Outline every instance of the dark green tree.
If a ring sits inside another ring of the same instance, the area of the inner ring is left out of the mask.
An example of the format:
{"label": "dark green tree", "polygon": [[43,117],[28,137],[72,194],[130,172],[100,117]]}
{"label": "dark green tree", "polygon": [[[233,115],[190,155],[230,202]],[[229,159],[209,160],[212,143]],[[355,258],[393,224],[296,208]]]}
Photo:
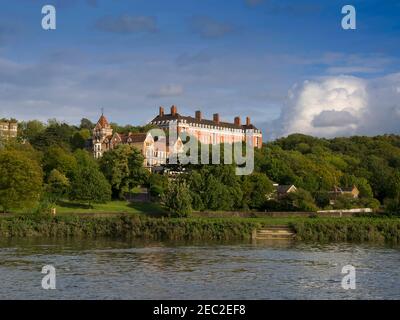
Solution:
{"label": "dark green tree", "polygon": [[122,198],[126,192],[130,192],[133,187],[146,183],[149,172],[143,167],[144,159],[140,151],[133,147],[128,145],[118,145],[115,149],[105,152],[100,160],[100,168],[111,185],[112,189],[113,197]]}
{"label": "dark green tree", "polygon": [[290,193],[281,200],[283,207],[287,210],[300,211],[304,211],[308,212],[309,211],[313,212],[318,210],[318,208],[315,203],[314,199],[311,194],[307,191],[303,189],[297,189],[296,193],[295,191]]}
{"label": "dark green tree", "polygon": [[42,189],[43,177],[42,171],[39,164],[34,159],[27,157],[24,152],[3,150],[4,151],[0,151],[0,205],[4,211],[15,209],[32,207],[36,205],[40,197]]}
{"label": "dark green tree", "polygon": [[43,168],[46,175],[48,176],[52,170],[57,169],[61,173],[70,178],[77,168],[77,161],[75,156],[70,152],[58,146],[53,145],[45,149],[43,160]]}
{"label": "dark green tree", "polygon": [[62,173],[56,169],[53,169],[50,173],[49,178],[48,176],[46,188],[47,197],[50,201],[54,203],[58,201],[67,197],[68,197],[70,190],[70,182],[68,178]]}
{"label": "dark green tree", "polygon": [[82,129],[74,133],[71,139],[71,146],[73,150],[78,149],[82,149],[86,147],[87,142],[91,135],[90,136],[90,131],[87,129]]}
{"label": "dark green tree", "polygon": [[253,209],[262,209],[267,199],[267,196],[272,193],[274,189],[272,183],[265,174],[259,173],[254,173],[251,175],[243,177],[243,183],[242,187],[243,191],[243,198],[244,206]]}
{"label": "dark green tree", "polygon": [[75,200],[85,202],[91,207],[93,203],[103,203],[109,201],[111,198],[111,189],[109,184],[107,180],[97,167],[88,165],[90,166],[79,166],[71,182],[71,192],[70,196],[72,200]]}
{"label": "dark green tree", "polygon": [[33,140],[40,134],[44,131],[46,127],[41,121],[35,120],[25,122],[25,121],[19,123],[18,126],[18,133],[19,137],[30,142]]}
{"label": "dark green tree", "polygon": [[188,217],[192,211],[191,203],[192,199],[190,195],[190,192],[186,185],[185,181],[181,180],[171,181],[166,192],[163,197],[163,201],[166,206],[173,216],[180,217]]}
{"label": "dark green tree", "polygon": [[85,118],[82,118],[80,122],[80,127],[79,127],[81,130],[84,129],[88,130],[90,132],[94,129],[95,125],[96,124],[94,124],[89,120]]}

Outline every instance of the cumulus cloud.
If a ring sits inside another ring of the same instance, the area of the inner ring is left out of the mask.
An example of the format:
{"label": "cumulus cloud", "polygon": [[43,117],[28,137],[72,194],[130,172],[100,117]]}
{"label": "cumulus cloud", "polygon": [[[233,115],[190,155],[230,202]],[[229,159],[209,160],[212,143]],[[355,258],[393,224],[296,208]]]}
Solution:
{"label": "cumulus cloud", "polygon": [[232,32],[234,28],[231,24],[218,21],[210,17],[204,16],[194,16],[191,20],[191,26],[193,31],[201,36],[205,38],[218,38]]}
{"label": "cumulus cloud", "polygon": [[327,137],[354,135],[371,135],[387,133],[400,133],[399,123],[400,119],[400,90],[398,90],[400,83],[400,73],[373,79],[366,79],[350,76],[334,76],[312,81],[306,81],[300,85],[295,85],[289,92],[287,101],[282,110],[280,118],[274,122],[274,136],[284,136],[294,133],[302,133],[316,136]]}
{"label": "cumulus cloud", "polygon": [[314,127],[344,127],[348,125],[356,124],[358,119],[348,111],[343,110],[343,111],[328,110],[324,111],[317,115],[313,118],[312,123]]}
{"label": "cumulus cloud", "polygon": [[155,17],[145,16],[140,16],[123,15],[116,17],[110,16],[106,16],[101,18],[96,21],[95,26],[98,30],[106,32],[115,33],[125,34],[141,32],[148,32],[152,33],[157,31],[157,23]]}

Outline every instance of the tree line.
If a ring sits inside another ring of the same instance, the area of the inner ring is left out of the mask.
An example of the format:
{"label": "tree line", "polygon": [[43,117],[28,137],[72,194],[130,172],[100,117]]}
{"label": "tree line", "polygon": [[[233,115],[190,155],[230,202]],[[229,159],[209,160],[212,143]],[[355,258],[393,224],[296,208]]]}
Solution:
{"label": "tree line", "polygon": [[[138,185],[146,186],[155,200],[161,203],[177,216],[185,216],[192,211],[283,210],[314,211],[320,209],[363,207],[384,207],[387,211],[398,212],[400,199],[400,136],[388,135],[373,137],[359,137],[323,139],[297,134],[266,143],[261,149],[255,151],[255,171],[249,176],[236,176],[234,165],[188,165],[183,173],[173,176],[149,173],[143,166],[144,159],[139,150],[127,145],[122,145],[105,153],[101,159],[95,160],[88,148],[88,143],[94,124],[87,119],[82,119],[80,125],[73,126],[51,119],[46,124],[36,120],[19,123],[18,140],[4,140],[0,142],[0,210],[9,211],[25,208],[44,209],[66,199],[83,202],[89,204],[123,198]],[[340,195],[333,205],[330,201],[330,193],[335,186],[346,187],[356,186],[360,192],[358,200]],[[297,186],[297,191],[277,200],[273,183]],[[146,132],[147,127],[120,126],[112,124],[117,132]]]}

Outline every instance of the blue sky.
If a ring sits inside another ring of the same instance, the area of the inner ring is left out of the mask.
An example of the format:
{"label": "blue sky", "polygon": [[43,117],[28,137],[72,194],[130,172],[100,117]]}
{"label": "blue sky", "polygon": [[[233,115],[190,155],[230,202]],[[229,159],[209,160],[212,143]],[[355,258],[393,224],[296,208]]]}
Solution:
{"label": "blue sky", "polygon": [[[96,121],[102,107],[110,121],[126,124],[144,124],[154,117],[160,105],[167,107],[175,103],[182,114],[191,114],[199,108],[210,118],[217,111],[224,120],[231,121],[235,115],[250,116],[255,124],[262,128],[267,138],[300,132],[322,136],[361,134],[399,133],[400,107],[400,77],[399,72],[400,44],[400,1],[366,1],[212,0],[17,0],[11,1],[1,0],[0,21],[0,117],[15,117],[21,120],[55,118],[76,124],[83,117]],[[41,7],[46,4],[55,5],[57,12],[57,30],[46,31],[41,28]],[[357,30],[343,30],[341,26],[341,7],[351,3],[357,10]]]}

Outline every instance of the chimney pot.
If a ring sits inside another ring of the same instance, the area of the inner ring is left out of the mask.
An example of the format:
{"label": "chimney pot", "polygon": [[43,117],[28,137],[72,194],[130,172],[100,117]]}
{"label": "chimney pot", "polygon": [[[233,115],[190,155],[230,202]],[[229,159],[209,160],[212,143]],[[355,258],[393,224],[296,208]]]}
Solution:
{"label": "chimney pot", "polygon": [[195,119],[199,121],[203,120],[202,119],[202,115],[201,111],[196,111],[195,114]]}
{"label": "chimney pot", "polygon": [[217,113],[213,115],[213,121],[218,124],[219,124],[220,121],[219,114]]}
{"label": "chimney pot", "polygon": [[164,109],[161,105],[159,108],[159,115],[160,117],[164,116]]}
{"label": "chimney pot", "polygon": [[239,116],[238,116],[234,118],[234,124],[238,126],[242,125],[241,124],[241,120]]}

